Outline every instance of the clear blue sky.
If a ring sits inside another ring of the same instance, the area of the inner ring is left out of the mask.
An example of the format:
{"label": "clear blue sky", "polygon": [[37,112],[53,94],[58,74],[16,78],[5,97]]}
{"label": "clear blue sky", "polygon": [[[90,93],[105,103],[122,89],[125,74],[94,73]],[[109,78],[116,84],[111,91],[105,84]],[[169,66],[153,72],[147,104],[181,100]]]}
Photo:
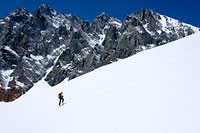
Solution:
{"label": "clear blue sky", "polygon": [[74,14],[84,20],[87,20],[92,21],[95,17],[103,12],[106,12],[109,16],[119,18],[117,19],[123,20],[126,15],[132,13],[136,11],[140,11],[141,8],[150,9],[151,9],[161,14],[166,15],[184,22],[191,24],[195,26],[200,27],[200,0],[4,0],[0,2],[0,16],[1,18],[5,16],[12,11],[18,8],[25,8],[31,12],[33,12],[38,8],[40,4],[47,4],[52,8],[56,10],[61,13],[67,14],[71,13]]}

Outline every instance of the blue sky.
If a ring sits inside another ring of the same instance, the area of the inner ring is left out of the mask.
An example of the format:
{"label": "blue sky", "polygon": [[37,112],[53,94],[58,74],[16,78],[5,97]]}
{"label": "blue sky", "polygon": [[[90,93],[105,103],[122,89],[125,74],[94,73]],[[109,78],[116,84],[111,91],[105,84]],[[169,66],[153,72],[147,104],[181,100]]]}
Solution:
{"label": "blue sky", "polygon": [[25,8],[31,12],[33,12],[38,8],[40,4],[47,4],[52,8],[56,10],[61,13],[67,14],[71,13],[74,14],[84,20],[87,20],[92,21],[95,17],[103,12],[106,12],[109,16],[119,18],[117,19],[123,20],[126,15],[132,13],[136,11],[140,11],[141,8],[150,9],[151,9],[161,14],[177,19],[186,23],[188,23],[198,27],[200,27],[200,0],[163,0],[165,1],[159,0],[3,0],[0,4],[0,16],[1,18],[5,16],[12,11],[18,8]]}

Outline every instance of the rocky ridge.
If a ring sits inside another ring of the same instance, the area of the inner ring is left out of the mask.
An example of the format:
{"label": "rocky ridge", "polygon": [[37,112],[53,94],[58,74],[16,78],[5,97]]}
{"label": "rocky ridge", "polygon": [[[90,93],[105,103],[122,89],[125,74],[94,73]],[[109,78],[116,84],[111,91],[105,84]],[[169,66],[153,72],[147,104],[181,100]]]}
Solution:
{"label": "rocky ridge", "polygon": [[84,21],[72,14],[61,14],[51,8],[47,5],[42,5],[33,13],[28,12],[26,9],[18,9],[12,12],[6,17],[0,19],[0,101],[12,101],[19,97],[27,91],[37,82],[43,78],[47,81],[49,85],[53,86],[58,84],[67,78],[70,80],[102,66],[130,56],[144,50],[159,46],[197,32],[199,29],[166,16],[157,13],[151,10],[142,9],[138,14],[137,12],[126,16],[123,22],[115,18],[108,16],[105,12],[96,17],[93,22]]}

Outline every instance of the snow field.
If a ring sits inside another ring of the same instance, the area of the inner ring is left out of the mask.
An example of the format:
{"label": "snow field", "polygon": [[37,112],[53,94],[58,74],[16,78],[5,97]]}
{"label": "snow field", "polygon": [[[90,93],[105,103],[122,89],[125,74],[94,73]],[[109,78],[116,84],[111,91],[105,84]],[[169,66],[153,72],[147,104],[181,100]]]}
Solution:
{"label": "snow field", "polygon": [[[66,80],[55,87],[51,87],[43,80],[39,82],[25,95],[19,99],[11,103],[0,103],[0,111],[1,115],[0,119],[1,133],[37,133],[54,133],[58,132],[63,133],[138,133],[199,133],[200,129],[199,125],[200,121],[200,88],[200,69],[200,64],[199,60],[200,54],[200,32],[197,33],[166,45],[142,52],[129,58],[121,60],[110,65],[105,66],[87,74],[70,81]],[[66,103],[63,107],[58,107],[58,101],[57,94],[63,90]]]}

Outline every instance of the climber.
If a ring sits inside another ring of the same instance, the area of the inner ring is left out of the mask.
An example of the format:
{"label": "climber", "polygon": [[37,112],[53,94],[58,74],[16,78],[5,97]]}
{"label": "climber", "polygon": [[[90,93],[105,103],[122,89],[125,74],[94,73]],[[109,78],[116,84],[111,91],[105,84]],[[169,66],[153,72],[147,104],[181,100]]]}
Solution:
{"label": "climber", "polygon": [[61,106],[61,102],[63,106],[64,103],[63,92],[62,92],[58,94],[59,102],[59,106]]}

